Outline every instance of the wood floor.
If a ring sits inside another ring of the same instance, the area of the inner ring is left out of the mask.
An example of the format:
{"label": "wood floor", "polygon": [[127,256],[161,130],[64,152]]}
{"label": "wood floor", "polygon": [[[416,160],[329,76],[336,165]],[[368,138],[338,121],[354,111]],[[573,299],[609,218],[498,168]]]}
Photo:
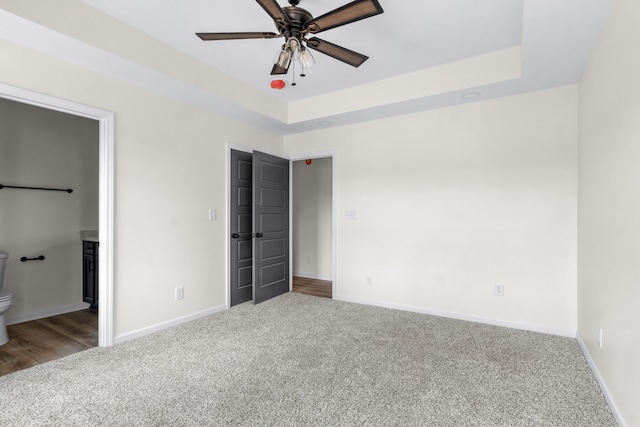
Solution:
{"label": "wood floor", "polygon": [[98,313],[88,309],[65,314],[12,325],[7,326],[10,342],[0,347],[0,376],[24,369],[97,346],[98,342]]}
{"label": "wood floor", "polygon": [[306,278],[303,277],[293,276],[293,292],[296,292],[309,295],[328,298],[332,298],[332,282],[330,281]]}

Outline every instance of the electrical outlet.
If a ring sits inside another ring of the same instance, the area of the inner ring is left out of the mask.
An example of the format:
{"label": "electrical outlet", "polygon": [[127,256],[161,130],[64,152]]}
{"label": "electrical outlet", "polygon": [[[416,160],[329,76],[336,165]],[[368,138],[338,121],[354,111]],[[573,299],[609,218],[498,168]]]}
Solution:
{"label": "electrical outlet", "polygon": [[373,277],[371,276],[366,276],[365,279],[365,285],[368,286],[373,286]]}
{"label": "electrical outlet", "polygon": [[217,218],[217,213],[216,209],[209,209],[209,216],[208,214],[209,221],[215,221]]}
{"label": "electrical outlet", "polygon": [[599,329],[598,336],[598,344],[600,349],[604,348],[603,347],[603,330],[601,329]]}
{"label": "electrical outlet", "polygon": [[179,287],[175,288],[175,300],[180,300],[184,299],[184,287]]}
{"label": "electrical outlet", "polygon": [[504,285],[500,284],[497,284],[494,288],[494,295],[497,296],[504,296],[504,290],[505,292]]}

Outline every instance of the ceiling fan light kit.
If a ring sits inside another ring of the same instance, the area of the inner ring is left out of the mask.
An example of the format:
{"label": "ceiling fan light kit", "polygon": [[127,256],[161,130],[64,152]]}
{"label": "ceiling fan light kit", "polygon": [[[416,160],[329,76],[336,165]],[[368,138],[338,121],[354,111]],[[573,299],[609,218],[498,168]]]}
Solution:
{"label": "ceiling fan light kit", "polygon": [[[294,69],[292,74],[295,74],[295,61],[299,62],[302,71],[300,76],[304,76],[304,69],[310,67],[315,64],[315,59],[308,49],[315,50],[357,68],[367,60],[367,56],[315,37],[307,39],[308,34],[314,34],[361,20],[383,13],[383,9],[377,0],[356,0],[316,18],[304,9],[297,7],[301,0],[288,0],[290,6],[281,8],[275,0],[255,0],[273,20],[278,33],[268,32],[235,32],[213,33],[195,33],[202,41],[213,41],[243,39],[267,39],[283,37],[285,41],[277,55],[270,75],[287,75],[290,67]],[[294,81],[291,86],[296,86]]]}

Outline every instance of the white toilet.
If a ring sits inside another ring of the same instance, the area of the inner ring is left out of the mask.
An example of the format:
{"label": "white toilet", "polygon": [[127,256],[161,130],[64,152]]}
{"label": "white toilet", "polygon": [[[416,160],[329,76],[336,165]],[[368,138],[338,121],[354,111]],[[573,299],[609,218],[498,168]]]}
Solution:
{"label": "white toilet", "polygon": [[13,292],[4,289],[3,285],[6,262],[9,255],[6,251],[0,251],[0,346],[1,346],[9,342],[4,314],[8,311],[11,306],[14,296]]}

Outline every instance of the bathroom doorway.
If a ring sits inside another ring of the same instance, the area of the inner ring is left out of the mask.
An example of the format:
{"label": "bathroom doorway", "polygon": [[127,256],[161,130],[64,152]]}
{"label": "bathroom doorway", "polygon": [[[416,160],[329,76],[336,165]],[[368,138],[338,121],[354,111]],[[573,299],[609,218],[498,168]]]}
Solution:
{"label": "bathroom doorway", "polygon": [[[97,322],[98,326],[98,345],[103,346],[113,346],[113,268],[112,264],[113,254],[113,175],[114,135],[113,114],[109,112],[57,98],[6,85],[0,83],[0,98],[4,101],[11,101],[46,110],[92,121],[96,124],[93,140],[97,145],[97,161],[88,166],[98,170],[97,179],[93,189],[94,195],[97,191],[97,226],[100,241],[99,258],[99,285],[98,289],[100,304]],[[48,313],[44,310],[32,310],[27,308],[18,321],[34,320],[28,316],[37,316],[48,317],[57,314],[56,310],[64,311],[64,307],[59,307]],[[58,253],[56,245],[50,245],[41,250],[49,250],[51,254]],[[79,231],[78,229],[77,242],[81,248]],[[79,255],[78,264],[82,266],[82,257]],[[48,197],[52,197],[54,192],[46,192]],[[12,286],[5,279],[6,288]],[[30,211],[25,213],[26,217],[34,212]],[[42,269],[42,265],[31,266]],[[14,254],[19,258],[23,255]],[[79,302],[83,301],[80,294]],[[4,189],[0,191],[10,191]],[[2,177],[6,179],[11,177]]]}

